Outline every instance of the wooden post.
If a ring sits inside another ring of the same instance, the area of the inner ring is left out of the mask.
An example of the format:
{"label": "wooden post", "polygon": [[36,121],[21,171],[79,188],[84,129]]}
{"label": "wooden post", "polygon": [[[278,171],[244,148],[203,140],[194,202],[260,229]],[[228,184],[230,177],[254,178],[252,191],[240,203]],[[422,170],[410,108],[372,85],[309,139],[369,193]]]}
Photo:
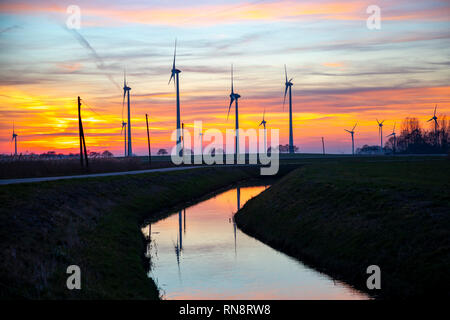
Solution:
{"label": "wooden post", "polygon": [[149,159],[149,163],[151,166],[151,149],[150,140],[149,131],[148,118],[148,114],[146,114],[146,121],[147,131],[148,145]]}
{"label": "wooden post", "polygon": [[325,155],[325,150],[324,143],[324,139],[322,136],[322,143],[323,151],[323,155]]}
{"label": "wooden post", "polygon": [[88,158],[85,140],[84,132],[81,117],[81,99],[78,95],[78,106],[79,126],[80,146],[80,158],[81,166],[84,167],[83,158],[83,150],[84,152],[84,157],[87,169],[89,166],[88,162]]}
{"label": "wooden post", "polygon": [[82,131],[81,114],[81,100],[79,96],[78,97],[78,110],[79,128],[79,132],[80,150],[80,163],[82,168],[84,166],[83,157],[83,151],[82,144],[83,146],[82,137]]}

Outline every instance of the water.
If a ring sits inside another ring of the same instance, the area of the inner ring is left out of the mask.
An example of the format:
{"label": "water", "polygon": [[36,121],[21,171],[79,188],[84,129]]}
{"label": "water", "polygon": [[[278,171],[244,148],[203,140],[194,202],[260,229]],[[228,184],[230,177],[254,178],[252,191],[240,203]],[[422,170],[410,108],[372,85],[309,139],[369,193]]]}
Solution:
{"label": "water", "polygon": [[147,248],[146,256],[151,256],[152,267],[147,276],[154,279],[163,295],[163,299],[368,299],[367,295],[310,268],[298,261],[270,247],[240,231],[233,222],[233,214],[248,200],[265,190],[266,186],[236,188],[226,191],[214,197],[176,212],[164,219],[146,226],[141,230],[146,237],[151,231],[151,241]]}

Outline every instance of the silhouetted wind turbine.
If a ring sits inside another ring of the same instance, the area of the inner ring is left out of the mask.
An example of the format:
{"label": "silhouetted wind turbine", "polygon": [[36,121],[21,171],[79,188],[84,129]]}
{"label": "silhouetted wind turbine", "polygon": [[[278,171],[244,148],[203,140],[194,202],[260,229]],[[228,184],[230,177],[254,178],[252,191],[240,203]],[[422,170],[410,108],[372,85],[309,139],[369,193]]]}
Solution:
{"label": "silhouetted wind turbine", "polygon": [[437,143],[437,129],[438,125],[436,113],[437,105],[436,105],[434,110],[433,117],[426,122],[430,122],[430,121],[434,120],[435,128],[435,139]]}
{"label": "silhouetted wind turbine", "polygon": [[267,122],[265,120],[265,109],[264,107],[263,118],[260,124],[259,125],[259,126],[263,125],[264,131],[264,152],[267,152],[266,137],[266,124]]}
{"label": "silhouetted wind turbine", "polygon": [[288,80],[286,65],[285,66],[285,89],[283,105],[283,110],[284,106],[287,92],[289,91],[289,153],[294,153],[293,138],[293,133],[292,112],[292,87],[293,83],[291,82],[293,79]]}
{"label": "silhouetted wind turbine", "polygon": [[379,122],[377,118],[376,121],[377,121],[379,128],[380,144],[380,151],[383,152],[383,148],[382,137],[383,137],[382,130],[383,124],[385,120],[384,120],[380,122]]}
{"label": "silhouetted wind turbine", "polygon": [[14,140],[15,146],[15,151],[14,155],[17,156],[17,139],[18,135],[15,133],[15,129],[14,122],[13,123],[13,129],[12,138],[11,142],[12,141]]}
{"label": "silhouetted wind turbine", "polygon": [[201,132],[199,133],[200,143],[200,154],[203,154],[203,133]]}
{"label": "silhouetted wind turbine", "polygon": [[395,154],[396,148],[396,136],[395,127],[396,123],[394,123],[393,132],[386,137],[388,137],[393,136],[394,140],[393,147],[393,151]]}
{"label": "silhouetted wind turbine", "polygon": [[130,101],[130,92],[131,88],[127,86],[126,77],[126,72],[124,72],[124,84],[123,91],[124,89],[123,100],[123,105],[125,101],[125,97],[127,97],[127,106],[128,124],[127,122],[128,130],[128,145],[127,156],[132,156],[132,148],[131,129],[131,120]]}
{"label": "silhouetted wind turbine", "polygon": [[354,156],[354,130],[357,124],[356,122],[355,124],[351,131],[344,129],[346,131],[350,133],[351,134],[352,142],[352,153]]}
{"label": "silhouetted wind turbine", "polygon": [[122,124],[121,135],[123,131],[124,135],[124,155],[126,158],[127,154],[127,131],[126,133],[127,127],[127,123],[122,120]]}
{"label": "silhouetted wind turbine", "polygon": [[177,131],[177,148],[176,146],[177,155],[180,155],[181,141],[181,134],[180,129],[181,131],[180,125],[181,127],[180,112],[180,104],[179,83],[179,73],[182,71],[176,68],[176,50],[177,40],[175,40],[175,43],[174,56],[170,79],[169,80],[169,85],[173,77],[174,78],[174,82],[176,89],[176,109],[177,117],[176,121]]}
{"label": "silhouetted wind turbine", "polygon": [[241,96],[237,93],[234,92],[233,73],[233,65],[231,65],[231,85],[230,102],[228,111],[227,120],[228,120],[229,115],[232,104],[235,102],[235,128],[236,132],[235,137],[235,153],[237,156],[239,149],[239,132],[238,107],[238,100]]}

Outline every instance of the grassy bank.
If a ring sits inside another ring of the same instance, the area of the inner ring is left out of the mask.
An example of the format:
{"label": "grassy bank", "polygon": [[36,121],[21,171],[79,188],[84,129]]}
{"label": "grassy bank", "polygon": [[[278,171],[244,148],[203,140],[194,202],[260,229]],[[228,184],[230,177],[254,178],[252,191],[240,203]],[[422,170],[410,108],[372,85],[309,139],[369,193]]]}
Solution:
{"label": "grassy bank", "polygon": [[235,217],[238,226],[251,235],[302,260],[318,269],[371,293],[366,287],[366,267],[375,264],[381,268],[381,290],[376,290],[376,296],[381,298],[449,296],[450,271],[450,161],[443,159],[423,159],[419,161],[399,160],[382,162],[372,159],[312,162],[288,174],[259,196],[249,201]]}
{"label": "grassy bank", "polygon": [[[0,263],[0,298],[10,298],[53,299],[58,298],[81,299],[158,299],[158,292],[152,280],[147,278],[143,261],[144,243],[139,226],[142,221],[163,209],[194,199],[214,190],[248,178],[259,176],[259,168],[240,167],[236,168],[208,168],[183,171],[71,180],[6,186],[0,187],[0,248],[2,256]],[[66,289],[66,267],[72,263],[81,267],[82,289],[70,291]]]}

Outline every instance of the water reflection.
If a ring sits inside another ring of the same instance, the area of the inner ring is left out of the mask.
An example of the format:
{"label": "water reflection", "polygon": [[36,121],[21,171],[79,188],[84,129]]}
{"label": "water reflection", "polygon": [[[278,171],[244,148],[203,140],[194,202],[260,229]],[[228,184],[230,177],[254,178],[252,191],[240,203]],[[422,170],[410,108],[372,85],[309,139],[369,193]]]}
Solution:
{"label": "water reflection", "polygon": [[[266,186],[240,187],[224,192],[212,198],[177,212],[162,220],[144,227],[142,230],[145,236],[152,241],[147,247],[146,257],[151,256],[152,265],[148,275],[154,279],[167,299],[367,299],[366,295],[358,292],[340,282],[334,280],[307,267],[300,262],[269,247],[239,230],[234,220],[234,213],[251,198],[265,190]],[[189,224],[185,217],[189,216]]]}

